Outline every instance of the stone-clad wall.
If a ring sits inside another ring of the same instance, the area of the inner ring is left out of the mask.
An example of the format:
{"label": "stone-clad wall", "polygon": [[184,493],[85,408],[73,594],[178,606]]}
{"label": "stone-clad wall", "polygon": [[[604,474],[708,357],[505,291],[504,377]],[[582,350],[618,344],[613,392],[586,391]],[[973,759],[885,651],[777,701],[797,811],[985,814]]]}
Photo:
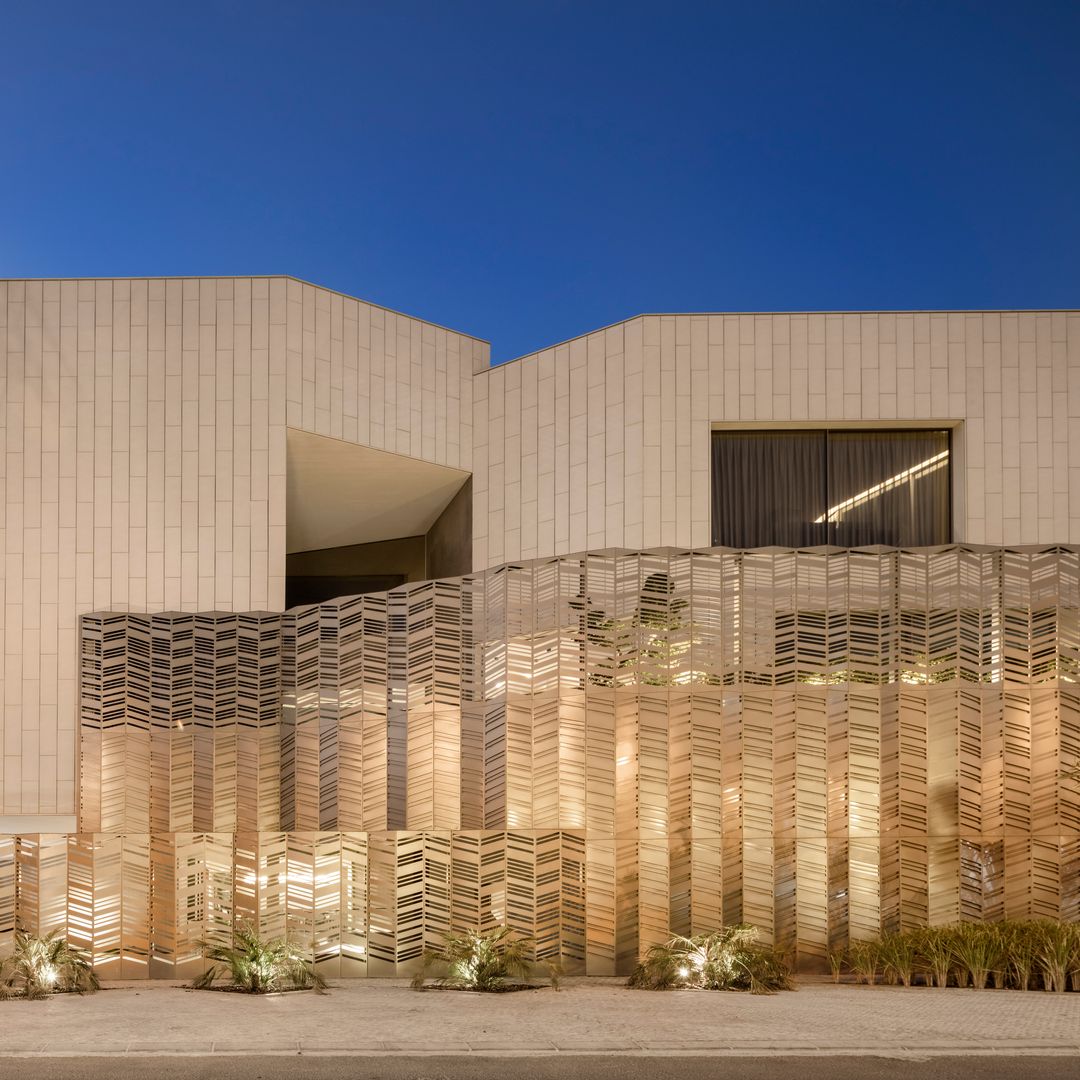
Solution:
{"label": "stone-clad wall", "polygon": [[292,279],[265,278],[0,281],[0,396],[5,454],[0,455],[0,553],[4,601],[0,606],[0,815],[62,815],[76,812],[78,616],[92,610],[161,611],[281,609],[285,600],[286,429],[293,428],[467,470],[471,468],[473,369],[488,358],[485,342]]}
{"label": "stone-clad wall", "polygon": [[1009,312],[1005,311],[642,315],[478,374],[474,394],[474,565],[479,568],[509,561],[615,547],[706,546],[710,543],[709,442],[712,425],[876,427],[893,424],[954,428],[955,541],[1006,545],[1080,543],[1080,311]]}
{"label": "stone-clad wall", "polygon": [[4,598],[0,608],[0,817],[75,814],[78,616],[87,611],[279,610],[284,604],[287,429],[298,429],[473,472],[473,567],[620,546],[709,544],[709,432],[714,424],[949,425],[954,431],[955,540],[977,544],[1080,542],[1080,312],[963,312],[641,316],[490,370],[487,343],[289,278],[0,281],[0,382],[4,452],[0,457],[0,549]]}
{"label": "stone-clad wall", "polygon": [[1074,548],[949,548],[925,550],[618,552],[537,561],[276,614],[89,615],[83,619],[83,774],[80,836],[8,841],[9,873],[0,870],[0,935],[14,924],[63,925],[124,974],[190,971],[194,940],[249,915],[271,929],[291,928],[333,974],[403,974],[444,929],[507,922],[537,937],[543,951],[593,975],[625,971],[645,947],[667,935],[748,920],[805,963],[822,962],[827,949],[892,928],[965,919],[1040,916],[1080,919],[1080,551]]}

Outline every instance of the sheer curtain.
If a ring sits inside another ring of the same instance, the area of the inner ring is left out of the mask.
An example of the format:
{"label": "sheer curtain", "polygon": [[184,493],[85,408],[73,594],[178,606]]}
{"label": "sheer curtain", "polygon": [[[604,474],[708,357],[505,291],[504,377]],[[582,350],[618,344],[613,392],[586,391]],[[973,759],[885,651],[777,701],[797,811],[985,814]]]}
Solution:
{"label": "sheer curtain", "polygon": [[825,432],[792,430],[780,432],[713,432],[713,545],[739,547],[787,546],[791,548],[828,543],[825,523],[815,523],[827,510]]}
{"label": "sheer curtain", "polygon": [[951,540],[949,431],[853,431],[789,430],[785,431],[716,431],[712,441],[712,516],[714,545],[738,547],[837,545],[846,547],[867,545],[918,546],[947,543]]}
{"label": "sheer curtain", "polygon": [[846,547],[877,544],[893,546],[923,546],[950,542],[949,432],[945,431],[881,431],[875,432],[830,432],[828,442],[828,479],[831,543]]}

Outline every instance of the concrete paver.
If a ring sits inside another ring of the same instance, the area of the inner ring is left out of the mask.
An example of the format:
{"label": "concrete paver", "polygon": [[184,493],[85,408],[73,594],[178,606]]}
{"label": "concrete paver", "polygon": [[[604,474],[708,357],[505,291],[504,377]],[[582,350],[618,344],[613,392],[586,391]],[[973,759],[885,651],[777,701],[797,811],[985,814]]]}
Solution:
{"label": "concrete paver", "polygon": [[687,991],[658,993],[628,990],[620,980],[569,979],[561,989],[497,995],[411,991],[404,980],[342,981],[326,996],[296,993],[263,997],[199,992],[164,983],[114,983],[95,996],[58,996],[44,1002],[0,1001],[0,1055],[114,1056],[288,1054],[545,1056],[579,1054],[654,1056],[880,1054],[895,1056],[1016,1054],[1080,1054],[1080,995],[856,986],[806,982],[797,991],[768,997]]}

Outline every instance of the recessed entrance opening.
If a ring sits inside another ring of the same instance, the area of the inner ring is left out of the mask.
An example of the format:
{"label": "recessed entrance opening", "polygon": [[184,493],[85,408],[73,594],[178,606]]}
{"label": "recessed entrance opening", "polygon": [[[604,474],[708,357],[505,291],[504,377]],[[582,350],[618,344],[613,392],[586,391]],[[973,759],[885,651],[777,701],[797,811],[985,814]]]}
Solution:
{"label": "recessed entrance opening", "polygon": [[467,472],[296,430],[287,433],[286,607],[321,602],[340,596],[383,590],[408,582],[463,574],[471,571],[471,475]]}

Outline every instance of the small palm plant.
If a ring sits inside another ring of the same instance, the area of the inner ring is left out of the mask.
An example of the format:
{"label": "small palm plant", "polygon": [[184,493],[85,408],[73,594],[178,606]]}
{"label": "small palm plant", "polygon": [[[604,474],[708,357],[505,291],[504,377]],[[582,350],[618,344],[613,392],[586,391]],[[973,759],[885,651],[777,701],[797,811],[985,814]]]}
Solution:
{"label": "small palm plant", "polygon": [[422,989],[430,971],[436,972],[435,986],[483,992],[500,992],[514,985],[530,985],[538,969],[547,974],[551,987],[558,988],[559,964],[533,961],[534,939],[516,934],[509,926],[501,925],[485,931],[469,931],[445,935],[442,946],[425,950],[422,969],[413,977],[413,989]]}
{"label": "small palm plant", "polygon": [[736,925],[693,937],[674,936],[664,944],[652,946],[628,980],[630,987],[656,990],[667,989],[748,990],[752,993],[765,994],[791,988],[788,969],[783,959],[773,950],[759,942],[757,928],[747,925]]}
{"label": "small palm plant", "polygon": [[251,923],[242,923],[235,929],[233,944],[228,946],[200,942],[203,954],[211,963],[205,972],[192,982],[194,989],[210,989],[218,975],[226,975],[232,988],[254,994],[296,989],[313,989],[318,993],[325,992],[326,982],[297,947],[285,938],[263,940]]}
{"label": "small palm plant", "polygon": [[19,996],[34,1000],[44,999],[54,992],[76,992],[80,994],[97,991],[100,984],[89,963],[79,951],[70,945],[57,929],[44,937],[34,936],[22,931],[15,931],[13,953],[0,963],[0,998]]}

